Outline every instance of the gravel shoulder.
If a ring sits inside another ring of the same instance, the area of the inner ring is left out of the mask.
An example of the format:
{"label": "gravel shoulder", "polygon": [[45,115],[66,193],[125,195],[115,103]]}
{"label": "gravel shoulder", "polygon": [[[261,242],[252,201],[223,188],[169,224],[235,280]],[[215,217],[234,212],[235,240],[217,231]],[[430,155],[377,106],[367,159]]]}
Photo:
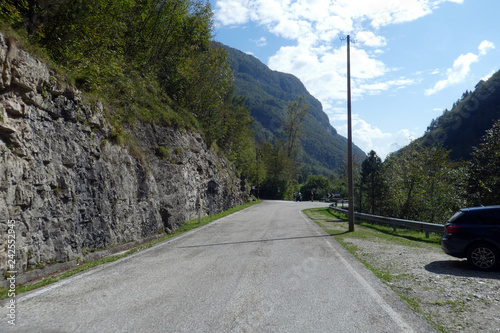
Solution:
{"label": "gravel shoulder", "polygon": [[[354,234],[335,232],[347,230],[347,223],[338,220],[325,218],[320,216],[310,216],[327,231],[337,234],[336,238],[352,253],[381,277],[383,281],[387,284],[407,302],[410,308],[424,316],[439,332],[500,332],[500,270],[489,272],[476,271],[470,267],[466,260],[451,257],[443,253],[439,245],[409,240],[399,241],[397,237],[379,237],[370,228],[369,237]],[[357,225],[355,230],[362,230],[362,226]]]}

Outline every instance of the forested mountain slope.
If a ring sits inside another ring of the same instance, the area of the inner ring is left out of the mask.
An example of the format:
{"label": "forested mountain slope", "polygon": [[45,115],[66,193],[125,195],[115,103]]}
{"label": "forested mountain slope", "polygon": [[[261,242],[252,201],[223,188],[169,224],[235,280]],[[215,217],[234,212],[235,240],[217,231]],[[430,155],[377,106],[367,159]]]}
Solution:
{"label": "forested mountain slope", "polygon": [[[347,139],[343,137],[330,125],[328,117],[323,111],[321,103],[309,93],[300,80],[292,75],[270,70],[267,66],[254,57],[232,48],[225,46],[231,63],[231,68],[234,72],[236,93],[247,98],[246,102],[250,107],[251,114],[256,120],[255,128],[257,141],[268,141],[272,142],[278,138],[282,120],[286,112],[288,103],[297,99],[303,95],[305,99],[305,103],[309,105],[309,116],[304,120],[301,144],[304,150],[303,162],[309,166],[312,173],[329,173],[338,169],[346,157],[347,145]],[[354,156],[364,160],[365,153],[354,144],[353,148]]]}
{"label": "forested mountain slope", "polygon": [[361,211],[412,220],[442,223],[447,220],[460,208],[482,205],[500,205],[500,71],[487,80],[478,82],[473,92],[466,91],[453,106],[451,111],[446,110],[438,119],[433,120],[424,135],[393,154],[389,154],[382,164],[374,152],[362,163],[361,192],[357,204]]}
{"label": "forested mountain slope", "polygon": [[442,116],[432,121],[423,137],[420,138],[415,142],[428,146],[442,143],[445,148],[451,150],[450,157],[456,160],[470,160],[473,147],[478,146],[482,137],[500,117],[500,70],[486,81],[480,81],[476,86],[473,92],[466,92],[462,95],[461,99],[456,102],[451,111],[445,110]]}

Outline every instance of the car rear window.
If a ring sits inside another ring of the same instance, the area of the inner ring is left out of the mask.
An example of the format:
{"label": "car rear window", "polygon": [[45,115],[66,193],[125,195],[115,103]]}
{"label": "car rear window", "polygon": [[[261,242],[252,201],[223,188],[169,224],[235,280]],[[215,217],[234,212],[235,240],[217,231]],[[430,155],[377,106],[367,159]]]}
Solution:
{"label": "car rear window", "polygon": [[449,220],[450,223],[458,223],[462,220],[460,218],[465,214],[461,211],[459,211],[453,215]]}

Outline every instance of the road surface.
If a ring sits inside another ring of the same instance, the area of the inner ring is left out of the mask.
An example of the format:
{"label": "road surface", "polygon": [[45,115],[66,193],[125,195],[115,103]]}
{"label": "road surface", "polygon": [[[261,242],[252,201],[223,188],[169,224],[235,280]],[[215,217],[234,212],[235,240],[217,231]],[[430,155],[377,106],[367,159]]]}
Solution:
{"label": "road surface", "polygon": [[[407,308],[395,294],[321,229],[300,211],[305,208],[327,206],[323,203],[266,201],[257,205],[117,261],[97,267],[43,288],[16,297],[16,326],[9,325],[7,315],[0,323],[0,332],[241,332],[430,332],[434,330]],[[4,299],[1,310],[7,312]]]}

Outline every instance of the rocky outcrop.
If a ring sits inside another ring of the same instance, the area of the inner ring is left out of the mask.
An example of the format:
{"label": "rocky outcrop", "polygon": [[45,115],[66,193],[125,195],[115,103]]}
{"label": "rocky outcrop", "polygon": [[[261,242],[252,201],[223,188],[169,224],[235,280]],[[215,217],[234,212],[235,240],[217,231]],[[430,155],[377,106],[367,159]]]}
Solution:
{"label": "rocky outcrop", "polygon": [[126,146],[110,143],[112,129],[103,115],[103,105],[99,102],[84,102],[81,92],[56,77],[55,73],[44,64],[10,42],[0,35],[0,238],[0,280],[4,279],[7,269],[7,220],[15,220],[16,250],[16,269],[18,273],[48,264],[72,260],[92,251],[146,238],[175,229],[188,220],[197,217],[197,203],[201,202],[204,215],[220,211],[244,202],[245,194],[240,191],[238,181],[225,160],[209,148],[198,133],[147,124],[137,124],[134,129],[135,144]]}

